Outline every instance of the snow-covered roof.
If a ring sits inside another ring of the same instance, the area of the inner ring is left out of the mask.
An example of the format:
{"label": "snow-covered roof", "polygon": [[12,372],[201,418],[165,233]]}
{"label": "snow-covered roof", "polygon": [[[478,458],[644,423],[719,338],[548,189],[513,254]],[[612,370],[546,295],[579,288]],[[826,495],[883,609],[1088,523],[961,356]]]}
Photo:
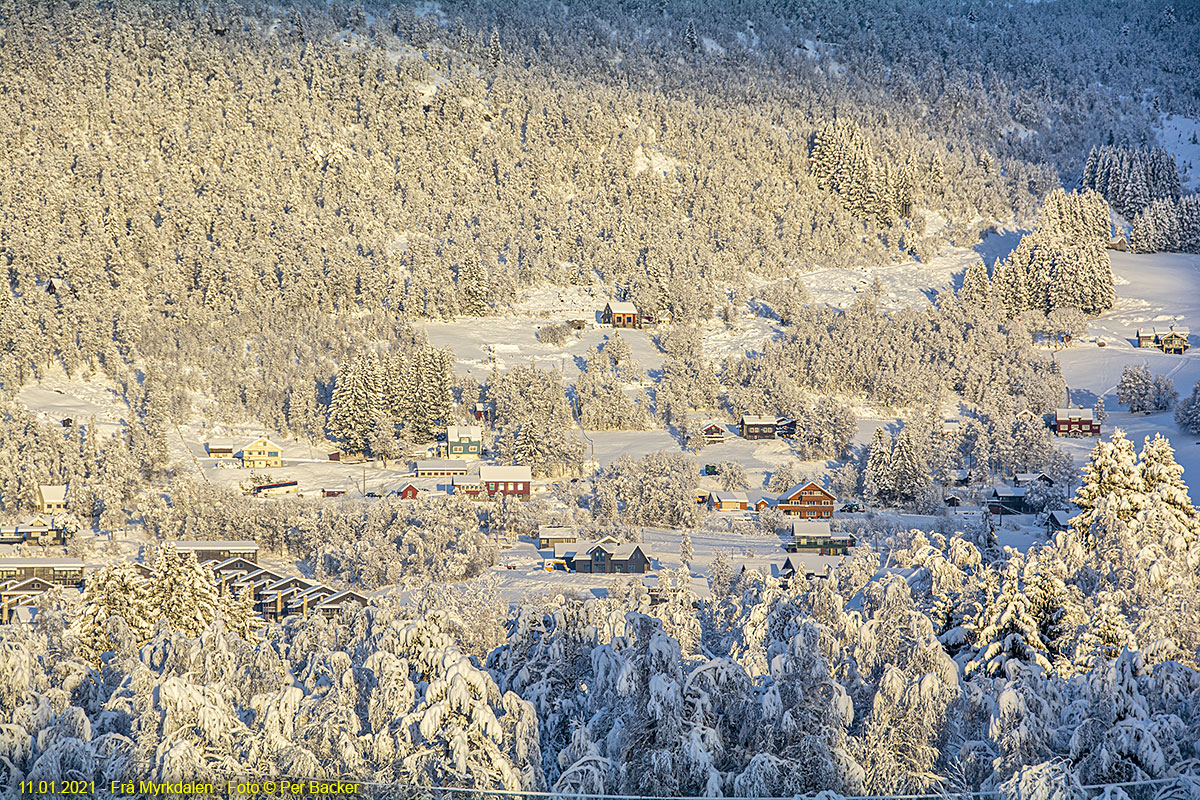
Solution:
{"label": "snow-covered roof", "polygon": [[740,421],[744,425],[769,425],[774,426],[777,422],[777,417],[765,415],[757,415],[743,414]]}
{"label": "snow-covered roof", "polygon": [[350,602],[356,602],[362,605],[369,605],[369,599],[364,595],[353,590],[344,590],[326,598],[316,608],[340,607],[343,603]]}
{"label": "snow-covered roof", "polygon": [[463,461],[452,459],[434,459],[432,460],[420,460],[416,462],[416,470],[419,474],[421,472],[444,471],[456,471],[465,475],[467,468]]}
{"label": "snow-covered roof", "polygon": [[258,552],[259,546],[255,541],[241,540],[182,540],[167,542],[174,545],[177,551],[216,550],[226,550],[234,552]]}
{"label": "snow-covered roof", "polygon": [[652,556],[639,544],[625,543],[609,551],[613,560],[627,560],[632,557],[635,551],[640,550],[648,560]]}
{"label": "snow-covered roof", "polygon": [[829,537],[831,534],[829,521],[825,520],[793,520],[792,527],[793,536],[822,536]]}
{"label": "snow-covered roof", "polygon": [[1006,497],[1017,498],[1021,498],[1027,495],[1028,487],[996,487],[992,490],[995,497],[1002,498]]}
{"label": "snow-covered roof", "polygon": [[531,470],[530,466],[505,466],[485,465],[480,468],[480,480],[484,482],[528,482],[532,481]]}
{"label": "snow-covered roof", "polygon": [[1161,337],[1173,334],[1181,335],[1185,337],[1189,335],[1190,331],[1187,327],[1181,327],[1173,326],[1167,329],[1154,328],[1154,335],[1157,337]]}
{"label": "snow-covered roof", "polygon": [[1070,420],[1075,419],[1089,421],[1093,420],[1093,410],[1089,408],[1061,408],[1056,410],[1056,418],[1060,420]]}
{"label": "snow-covered roof", "polygon": [[634,303],[626,301],[612,301],[607,304],[609,308],[613,313],[630,314],[637,314],[638,312],[636,305]]}
{"label": "snow-covered roof", "polygon": [[1015,474],[1014,479],[1020,483],[1026,483],[1041,479],[1049,480],[1049,477],[1043,472],[1020,472]]}
{"label": "snow-covered roof", "polygon": [[480,441],[482,437],[482,430],[481,426],[475,425],[452,425],[447,427],[447,442],[454,442],[466,440],[471,441]]}
{"label": "snow-covered roof", "polygon": [[969,470],[965,469],[957,469],[955,470],[951,470],[948,474],[953,478],[957,480],[965,480],[969,478]]}
{"label": "snow-covered roof", "polygon": [[806,488],[811,487],[820,491],[833,498],[832,493],[820,485],[813,481],[803,481],[794,485],[779,495],[780,500],[793,497]]}
{"label": "snow-covered roof", "polygon": [[574,528],[567,526],[551,526],[543,525],[538,527],[538,537],[576,537],[576,533]]}
{"label": "snow-covered roof", "polygon": [[748,497],[745,492],[715,491],[710,494],[718,503],[734,502],[748,504]]}
{"label": "snow-covered roof", "polygon": [[1049,513],[1049,520],[1051,524],[1057,527],[1065,528],[1069,526],[1069,522],[1072,517],[1071,513],[1066,511],[1056,510]]}
{"label": "snow-covered roof", "polygon": [[44,503],[65,503],[68,485],[39,485],[38,489],[41,498]]}
{"label": "snow-covered roof", "polygon": [[81,569],[85,566],[83,560],[68,558],[5,558],[0,560],[0,569],[6,569],[36,567],[76,568]]}

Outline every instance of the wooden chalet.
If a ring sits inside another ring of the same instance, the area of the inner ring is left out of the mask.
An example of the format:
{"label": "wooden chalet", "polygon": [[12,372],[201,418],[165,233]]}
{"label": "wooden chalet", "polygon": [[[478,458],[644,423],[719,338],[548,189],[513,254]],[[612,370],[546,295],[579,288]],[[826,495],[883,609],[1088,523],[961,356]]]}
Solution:
{"label": "wooden chalet", "polygon": [[1189,330],[1185,328],[1178,328],[1173,325],[1167,330],[1163,331],[1156,329],[1155,334],[1156,345],[1163,353],[1181,355],[1189,349]]}
{"label": "wooden chalet", "polygon": [[778,418],[774,416],[743,414],[739,422],[739,432],[742,438],[749,440],[766,439],[776,439],[776,426]]}
{"label": "wooden chalet", "polygon": [[574,544],[577,540],[577,534],[573,528],[565,526],[540,526],[538,530],[538,550],[549,550],[560,544]]}
{"label": "wooden chalet", "polygon": [[701,433],[706,444],[719,444],[725,441],[727,434],[727,430],[724,424],[717,421],[710,421],[703,424],[701,428]]}
{"label": "wooden chalet", "polygon": [[1031,513],[1026,499],[1027,487],[995,487],[989,497],[987,503],[989,511],[994,515],[998,516]]}
{"label": "wooden chalet", "polygon": [[2,558],[0,562],[0,583],[11,581],[25,581],[36,578],[59,586],[80,587],[84,579],[84,563],[81,559],[61,558]]}
{"label": "wooden chalet", "polygon": [[282,451],[279,445],[265,437],[260,437],[242,447],[241,452],[242,467],[250,469],[261,469],[282,467],[283,463],[282,456]]}
{"label": "wooden chalet", "polygon": [[1072,408],[1056,409],[1054,428],[1056,435],[1063,437],[1084,437],[1093,436],[1097,437],[1101,435],[1101,427],[1099,422],[1095,420],[1093,409]]}
{"label": "wooden chalet", "polygon": [[22,580],[0,580],[0,624],[8,624],[29,619],[29,615],[22,615],[20,610],[33,606],[40,595],[55,588],[57,584],[43,578],[34,577]]}
{"label": "wooden chalet", "polygon": [[755,511],[760,512],[772,506],[773,502],[772,499],[764,496],[756,500],[753,506]]}
{"label": "wooden chalet", "polygon": [[642,323],[642,317],[634,303],[622,301],[613,301],[606,304],[601,313],[601,323],[618,328],[640,328]]}
{"label": "wooden chalet", "polygon": [[786,549],[790,552],[806,552],[821,555],[845,555],[856,543],[855,537],[846,533],[835,533],[830,530],[830,525],[827,521],[805,520],[797,520],[792,523],[792,539]]}
{"label": "wooden chalet", "polygon": [[370,600],[364,595],[353,590],[343,590],[326,598],[312,608],[311,612],[321,614],[329,619],[340,613],[345,606],[352,605],[363,607],[370,605]]}
{"label": "wooden chalet", "polygon": [[641,544],[627,543],[620,543],[611,537],[604,537],[599,540],[558,544],[554,546],[554,558],[564,561],[568,570],[581,573],[604,574],[641,574],[650,571],[652,558]]}
{"label": "wooden chalet", "polygon": [[258,485],[251,488],[251,495],[255,497],[272,497],[281,495],[299,493],[299,488],[298,481],[293,480]]}
{"label": "wooden chalet", "polygon": [[468,467],[461,460],[453,459],[434,459],[432,460],[423,460],[415,462],[415,476],[419,478],[430,477],[448,477],[458,475],[467,475]]}
{"label": "wooden chalet", "polygon": [[1047,531],[1048,535],[1053,535],[1060,532],[1064,532],[1070,529],[1070,521],[1072,514],[1066,511],[1057,510],[1050,512],[1047,516]]}
{"label": "wooden chalet", "polygon": [[951,493],[947,493],[944,498],[944,504],[949,508],[957,508],[961,507],[963,501],[961,496]]}
{"label": "wooden chalet", "polygon": [[748,509],[749,503],[747,495],[743,492],[714,491],[709,494],[709,504],[711,509],[715,511],[744,511]]}
{"label": "wooden chalet", "polygon": [[196,540],[192,541],[178,540],[169,542],[179,554],[193,553],[198,561],[202,563],[214,561],[223,562],[236,557],[252,562],[257,562],[259,546],[256,542],[241,540]]}
{"label": "wooden chalet", "polygon": [[67,501],[68,485],[38,485],[38,514],[51,514],[66,511],[67,507]]}
{"label": "wooden chalet", "polygon": [[1183,327],[1177,327],[1173,324],[1166,329],[1155,327],[1149,329],[1139,328],[1136,335],[1138,347],[1155,347],[1168,354],[1182,355],[1190,348],[1189,339],[1190,330]]}
{"label": "wooden chalet", "polygon": [[530,498],[532,479],[530,466],[499,466],[487,465],[480,468],[480,480],[482,484],[484,493],[490,498],[504,495],[523,499]]}
{"label": "wooden chalet", "polygon": [[824,557],[810,553],[794,553],[787,556],[780,568],[780,577],[787,581],[801,574],[807,578],[831,576],[835,566],[841,559],[837,557]]}
{"label": "wooden chalet", "polygon": [[1014,484],[1017,486],[1032,486],[1035,482],[1039,482],[1048,487],[1054,487],[1055,481],[1043,472],[1021,472],[1014,475]]}
{"label": "wooden chalet", "polygon": [[208,457],[218,459],[232,459],[236,452],[236,448],[231,444],[209,442],[205,444]]}
{"label": "wooden chalet", "polygon": [[29,542],[41,544],[62,544],[66,538],[65,531],[61,523],[57,522],[54,518],[35,517],[25,523],[14,525],[0,526],[0,544],[13,544]]}
{"label": "wooden chalet", "polygon": [[836,499],[833,494],[814,482],[809,481],[795,485],[780,495],[777,500],[776,506],[787,515],[810,519],[827,519],[832,518]]}
{"label": "wooden chalet", "polygon": [[694,498],[696,501],[697,505],[703,505],[709,502],[710,493],[708,490],[701,488],[696,488],[693,493]]}

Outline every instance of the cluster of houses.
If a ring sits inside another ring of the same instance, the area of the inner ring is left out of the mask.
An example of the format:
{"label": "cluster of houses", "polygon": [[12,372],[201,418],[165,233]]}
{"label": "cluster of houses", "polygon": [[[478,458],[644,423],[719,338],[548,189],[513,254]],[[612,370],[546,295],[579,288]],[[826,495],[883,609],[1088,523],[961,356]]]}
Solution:
{"label": "cluster of houses", "polygon": [[30,543],[42,545],[62,545],[68,536],[68,530],[63,519],[67,509],[68,485],[63,485],[38,485],[37,490],[37,514],[18,524],[0,525],[0,544],[17,544]]}
{"label": "cluster of houses", "polygon": [[1189,339],[1189,329],[1172,324],[1167,328],[1154,327],[1144,328],[1139,328],[1136,333],[1137,346],[1141,348],[1154,347],[1167,354],[1183,355],[1190,348]]}
{"label": "cluster of houses", "polygon": [[210,442],[206,444],[207,455],[211,458],[223,460],[228,459],[240,460],[242,468],[251,469],[261,469],[278,468],[283,466],[282,448],[267,437],[260,437],[249,443],[239,448],[227,443]]}
{"label": "cluster of houses", "polygon": [[84,580],[84,562],[78,559],[62,558],[0,558],[0,623],[27,621],[32,617],[31,609],[40,595],[56,587],[81,588]]}
{"label": "cluster of houses", "polygon": [[[265,619],[274,620],[293,615],[321,614],[332,617],[347,603],[365,606],[370,602],[366,596],[352,590],[337,590],[319,583],[263,567],[258,564],[258,544],[248,541],[177,541],[171,543],[180,554],[193,553],[198,562],[211,567],[217,586],[233,590],[234,595],[246,590],[253,593],[255,610]],[[58,586],[82,590],[86,580],[85,564],[82,560],[65,558],[0,558],[0,623],[28,621],[32,616],[31,610],[40,595]],[[134,566],[145,579],[151,575],[151,568],[144,562]]]}
{"label": "cluster of houses", "polygon": [[[830,519],[833,515],[836,498],[832,493],[813,481],[806,481],[797,484],[775,497],[763,497],[753,502],[753,511],[760,511],[772,507],[777,508],[785,514],[803,519]],[[734,491],[708,491],[697,488],[696,497],[697,503],[707,503],[713,511],[751,511],[751,502],[746,493]]]}
{"label": "cluster of houses", "polygon": [[543,526],[538,533],[538,547],[548,555],[544,562],[546,571],[563,571],[594,574],[644,574],[651,570],[654,557],[643,544],[618,542],[614,537],[608,536],[593,540],[579,541],[573,529],[557,526]]}

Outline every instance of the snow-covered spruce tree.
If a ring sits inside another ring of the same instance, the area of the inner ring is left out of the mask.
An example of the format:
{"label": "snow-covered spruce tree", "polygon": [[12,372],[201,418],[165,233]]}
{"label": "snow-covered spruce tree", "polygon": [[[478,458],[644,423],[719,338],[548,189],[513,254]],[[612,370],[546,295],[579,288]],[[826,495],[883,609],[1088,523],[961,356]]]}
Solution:
{"label": "snow-covered spruce tree", "polygon": [[1169,513],[1175,524],[1178,534],[1183,537],[1183,545],[1188,546],[1200,540],[1200,525],[1195,508],[1190,501],[1187,484],[1183,480],[1183,467],[1176,462],[1170,441],[1156,433],[1154,438],[1146,437],[1139,459],[1142,481],[1142,490],[1148,497],[1148,506],[1152,506]]}
{"label": "snow-covered spruce tree", "polygon": [[1200,435],[1200,380],[1194,384],[1191,394],[1177,403],[1174,412],[1174,419],[1177,425],[1184,431],[1193,435]]}
{"label": "snow-covered spruce tree", "polygon": [[964,274],[963,283],[958,295],[960,301],[982,311],[990,310],[992,299],[990,282],[987,269],[982,260],[977,260],[968,266]]}
{"label": "snow-covered spruce tree", "polygon": [[1021,579],[1021,565],[1014,555],[1006,567],[999,595],[993,600],[980,608],[975,619],[968,623],[976,655],[965,665],[964,672],[967,676],[978,670],[988,675],[1004,674],[1008,661],[1015,660],[1039,668],[1047,673],[1051,671],[1047,645],[1041,640],[1038,622],[1035,616],[1032,603],[1025,593],[1025,587]]}
{"label": "snow-covered spruce tree", "polygon": [[360,355],[340,370],[335,385],[329,409],[328,428],[331,435],[341,441],[349,452],[364,452],[370,435],[382,407],[382,395],[379,378],[379,363],[373,355]]}
{"label": "snow-covered spruce tree", "polygon": [[1072,501],[1082,510],[1080,514],[1071,520],[1072,529],[1081,541],[1094,545],[1103,535],[1103,531],[1095,529],[1101,521],[1100,509],[1103,505],[1117,519],[1124,523],[1129,523],[1146,504],[1145,487],[1132,443],[1126,438],[1123,430],[1117,428],[1109,442],[1099,441],[1083,468],[1083,480]]}
{"label": "snow-covered spruce tree", "polygon": [[1116,389],[1116,395],[1118,402],[1128,407],[1131,412],[1135,413],[1152,409],[1154,405],[1154,381],[1146,364],[1136,365],[1129,364],[1125,366]]}
{"label": "snow-covered spruce tree", "polygon": [[875,430],[868,448],[866,462],[863,472],[863,488],[864,498],[871,504],[886,504],[895,499],[895,484],[891,467],[892,461],[892,442],[886,431],[881,426]]}
{"label": "snow-covered spruce tree", "polygon": [[889,480],[898,501],[912,503],[922,496],[923,491],[929,486],[930,478],[925,453],[925,447],[911,425],[906,425],[896,437],[889,464]]}
{"label": "snow-covered spruce tree", "polygon": [[[487,274],[477,254],[469,251],[463,258],[459,268],[457,279],[459,298],[459,307],[463,313],[469,316],[485,316],[488,312],[488,285]],[[497,39],[494,46],[498,48],[499,44]]]}
{"label": "snow-covered spruce tree", "polygon": [[122,618],[135,639],[138,648],[149,639],[153,622],[158,616],[151,611],[146,582],[129,561],[123,559],[110,562],[92,573],[85,584],[81,614],[73,621],[72,628],[79,640],[86,658],[97,664],[100,656],[112,648],[108,638],[108,621],[114,615]]}
{"label": "snow-covered spruce tree", "polygon": [[685,530],[682,532],[680,544],[680,558],[684,568],[689,569],[694,557],[694,552],[689,531]]}

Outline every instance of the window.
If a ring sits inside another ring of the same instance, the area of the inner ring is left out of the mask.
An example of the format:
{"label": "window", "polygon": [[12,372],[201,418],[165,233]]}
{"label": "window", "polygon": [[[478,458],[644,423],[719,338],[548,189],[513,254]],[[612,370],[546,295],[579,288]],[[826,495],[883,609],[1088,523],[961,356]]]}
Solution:
{"label": "window", "polygon": [[268,457],[270,457],[274,458],[279,457],[279,453],[276,451],[271,451],[267,453]]}

